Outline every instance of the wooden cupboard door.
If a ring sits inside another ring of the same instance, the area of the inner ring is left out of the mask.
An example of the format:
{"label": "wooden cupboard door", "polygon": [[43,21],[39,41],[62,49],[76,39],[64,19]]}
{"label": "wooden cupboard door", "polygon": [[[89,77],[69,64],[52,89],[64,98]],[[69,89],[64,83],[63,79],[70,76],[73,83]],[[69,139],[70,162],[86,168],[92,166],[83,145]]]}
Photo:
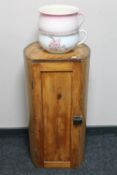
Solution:
{"label": "wooden cupboard door", "polygon": [[78,164],[78,159],[79,153],[78,149],[79,145],[79,127],[73,125],[73,116],[79,115],[81,114],[80,103],[81,95],[80,97],[81,89],[81,84],[80,77],[81,79],[80,68],[80,63],[71,63],[73,62],[65,63],[61,63],[46,63],[34,64],[33,67],[34,94],[34,98],[35,110],[35,118],[37,121],[36,127],[39,132],[39,135],[37,131],[37,140],[39,140],[41,160],[44,162],[43,167],[72,167]]}

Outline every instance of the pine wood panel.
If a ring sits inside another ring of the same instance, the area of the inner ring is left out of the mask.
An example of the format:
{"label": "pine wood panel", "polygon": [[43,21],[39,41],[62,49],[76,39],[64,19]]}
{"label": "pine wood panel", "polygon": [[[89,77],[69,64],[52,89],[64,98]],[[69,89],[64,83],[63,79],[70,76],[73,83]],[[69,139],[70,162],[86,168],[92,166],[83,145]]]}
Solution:
{"label": "pine wood panel", "polygon": [[42,98],[43,104],[43,108],[44,128],[44,161],[65,161],[70,160],[70,134],[71,130],[70,126],[71,122],[71,72],[45,72],[44,74],[43,72],[41,76],[42,80],[42,91],[43,96]]}
{"label": "pine wood panel", "polygon": [[40,71],[62,71],[60,72],[68,71],[72,71],[73,67],[73,63],[65,62],[51,62],[47,63],[49,62],[43,62],[45,63],[42,62],[38,64],[40,65]]}
{"label": "pine wood panel", "polygon": [[[81,63],[78,62],[74,64],[73,69],[73,77],[72,94],[72,117],[75,116],[82,116],[81,105],[80,107],[81,103],[80,104],[81,96],[82,95],[81,92]],[[79,157],[80,153],[79,149],[80,141],[80,133],[79,126],[80,128],[79,124],[78,126],[73,125],[73,120],[71,123],[71,166],[74,167],[78,166],[79,164]]]}
{"label": "pine wood panel", "polygon": [[89,56],[88,58],[82,61],[81,62],[81,73],[82,77],[81,78],[81,95],[82,93],[80,102],[81,104],[81,108],[82,114],[84,117],[83,116],[83,121],[82,125],[79,126],[80,132],[80,136],[79,151],[80,152],[79,157],[80,163],[84,160],[85,156],[84,158],[85,146],[85,142],[86,138],[85,140],[86,134],[86,123],[87,107],[87,97],[88,87],[88,83],[89,67],[89,58],[90,60]]}
{"label": "pine wood panel", "polygon": [[39,150],[40,150],[39,144],[39,140],[37,139],[38,135],[36,132],[37,132],[37,128],[35,127],[37,122],[36,118],[35,117],[34,103],[33,96],[32,82],[33,78],[33,70],[32,63],[31,65],[29,60],[28,62],[25,58],[24,62],[25,60],[25,67],[27,78],[27,87],[28,93],[27,91],[28,95],[29,109],[29,135],[30,147],[30,151],[32,160],[36,166],[44,167],[43,166],[43,161],[39,158],[41,158],[40,154],[41,154]]}
{"label": "pine wood panel", "polygon": [[71,166],[71,165],[70,161],[53,161],[55,162],[49,161],[44,161],[44,167],[47,168],[57,168],[55,167],[60,168],[70,168]]}
{"label": "pine wood panel", "polygon": [[[34,111],[32,124],[29,125],[34,125],[33,130],[33,131],[35,135],[35,142],[36,142],[34,146],[35,147],[31,149],[31,153],[32,151],[35,155],[35,159],[34,161],[36,160],[38,166],[39,164],[42,168],[44,165],[44,160],[43,143],[43,138],[44,140],[43,133],[43,126],[42,109],[42,102],[41,98],[42,100],[41,85],[41,74],[39,70],[39,65],[37,64],[32,64],[32,77],[33,83],[32,92],[33,100],[32,98],[33,102],[33,111]],[[31,83],[32,85],[32,82]]]}

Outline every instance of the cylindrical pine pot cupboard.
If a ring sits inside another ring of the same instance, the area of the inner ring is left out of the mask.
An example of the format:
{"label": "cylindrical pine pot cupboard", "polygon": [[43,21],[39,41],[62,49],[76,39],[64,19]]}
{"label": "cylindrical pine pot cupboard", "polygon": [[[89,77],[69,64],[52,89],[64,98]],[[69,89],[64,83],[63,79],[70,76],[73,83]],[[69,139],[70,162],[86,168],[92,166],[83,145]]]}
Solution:
{"label": "cylindrical pine pot cupboard", "polygon": [[77,47],[73,50],[67,53],[61,54],[53,54],[43,50],[40,46],[38,42],[36,42],[29,45],[24,49],[25,61],[26,72],[28,85],[29,107],[30,111],[29,130],[30,149],[31,157],[33,162],[37,167],[54,168],[70,168],[78,167],[81,163],[84,157],[85,138],[86,118],[87,85],[88,77],[89,61],[90,51],[87,45],[83,44]]}

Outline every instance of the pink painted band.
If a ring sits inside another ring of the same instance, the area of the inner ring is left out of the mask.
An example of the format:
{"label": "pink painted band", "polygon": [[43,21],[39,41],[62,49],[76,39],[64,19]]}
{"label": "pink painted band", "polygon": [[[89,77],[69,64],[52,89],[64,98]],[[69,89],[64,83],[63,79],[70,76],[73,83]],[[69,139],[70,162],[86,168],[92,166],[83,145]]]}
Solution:
{"label": "pink painted band", "polygon": [[63,15],[59,14],[61,15],[48,14],[47,14],[43,12],[39,12],[39,15],[47,16],[51,17],[49,16],[54,17],[61,17],[70,16],[74,16],[79,14],[81,13],[76,12],[72,14],[65,14]]}

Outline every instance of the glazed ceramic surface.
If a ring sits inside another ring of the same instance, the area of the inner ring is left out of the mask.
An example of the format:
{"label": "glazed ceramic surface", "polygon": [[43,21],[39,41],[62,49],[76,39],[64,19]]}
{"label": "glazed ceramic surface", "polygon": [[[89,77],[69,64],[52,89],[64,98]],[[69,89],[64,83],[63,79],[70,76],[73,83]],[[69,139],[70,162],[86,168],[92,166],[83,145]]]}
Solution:
{"label": "glazed ceramic surface", "polygon": [[[49,35],[41,31],[40,33],[39,31],[39,39],[38,37],[40,45],[46,50],[53,53],[64,53],[69,51],[74,48],[77,44],[80,44],[84,42],[86,38],[87,34],[85,30],[79,30],[79,32],[74,33],[70,35],[61,36]],[[81,36],[82,34],[84,35],[81,41]]]}
{"label": "glazed ceramic surface", "polygon": [[47,5],[49,6],[44,6],[40,8],[39,9],[39,26],[40,30],[46,31],[51,33],[51,32],[55,34],[61,33],[62,34],[68,34],[72,33],[78,29],[83,22],[84,20],[84,15],[80,13],[79,12],[79,8],[73,6],[67,5]]}

